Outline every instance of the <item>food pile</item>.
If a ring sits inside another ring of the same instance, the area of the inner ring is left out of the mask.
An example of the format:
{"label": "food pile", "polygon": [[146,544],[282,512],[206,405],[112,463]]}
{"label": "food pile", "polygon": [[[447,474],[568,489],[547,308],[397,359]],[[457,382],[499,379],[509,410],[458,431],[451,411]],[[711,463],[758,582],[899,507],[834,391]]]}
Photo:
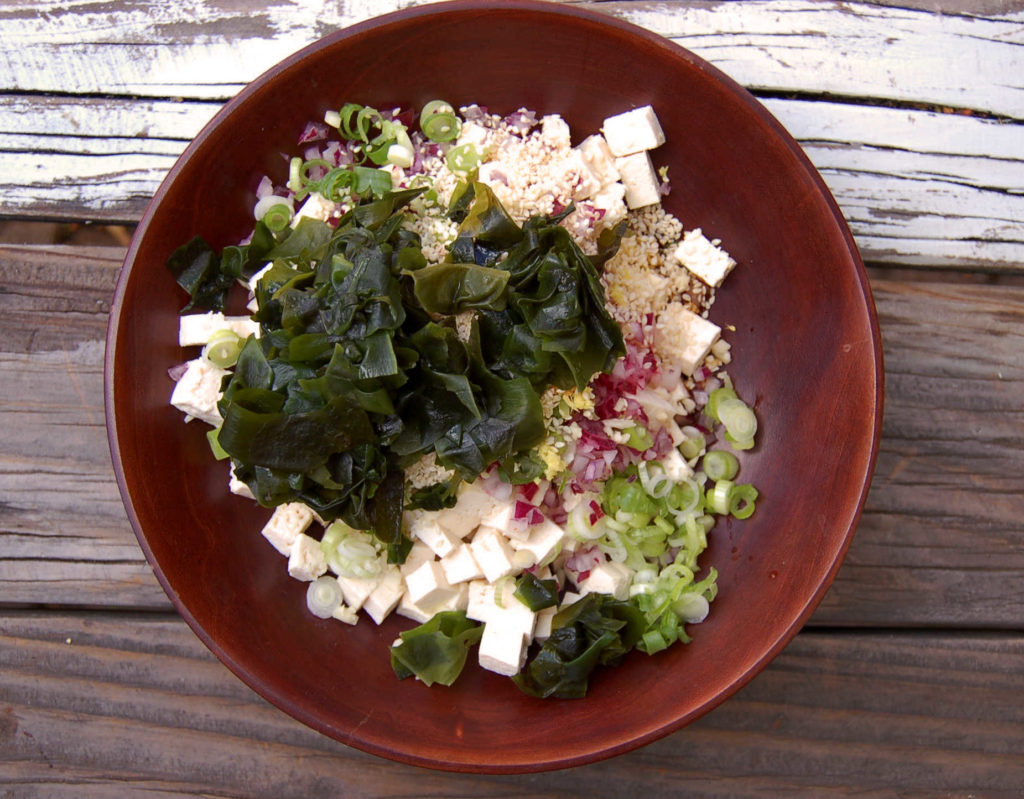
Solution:
{"label": "food pile", "polygon": [[[752,448],[758,420],[727,377],[730,349],[708,314],[716,290],[736,264],[717,242],[684,227],[660,205],[669,183],[651,157],[666,137],[651,106],[619,113],[574,146],[565,120],[521,109],[505,116],[435,100],[415,114],[348,104],[304,129],[286,175],[260,182],[251,237],[218,253],[198,237],[175,251],[167,266],[191,298],[180,319],[179,345],[202,351],[173,370],[172,406],[208,424],[212,453],[229,463],[229,490],[274,509],[262,536],[286,558],[289,575],[308,584],[306,603],[314,615],[355,625],[363,612],[379,625],[394,612],[415,622],[389,649],[396,675],[449,685],[457,678],[474,647],[481,667],[513,678],[523,691],[541,697],[582,697],[596,666],[617,664],[632,648],[652,654],[689,639],[684,625],[703,621],[716,594],[716,571],[697,564],[717,516],[751,516],[758,492],[738,479],[737,452]],[[248,292],[248,316],[224,314],[236,285]]]}

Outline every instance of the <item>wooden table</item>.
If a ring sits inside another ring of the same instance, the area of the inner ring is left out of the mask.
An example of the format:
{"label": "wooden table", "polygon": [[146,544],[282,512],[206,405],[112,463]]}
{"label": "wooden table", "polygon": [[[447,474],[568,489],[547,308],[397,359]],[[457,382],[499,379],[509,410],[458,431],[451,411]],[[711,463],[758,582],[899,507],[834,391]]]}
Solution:
{"label": "wooden table", "polygon": [[[641,750],[603,763],[539,776],[485,777],[431,772],[367,756],[310,731],[261,700],[215,660],[174,612],[145,561],[126,520],[110,468],[102,401],[102,362],[108,309],[123,247],[5,243],[0,249],[0,795],[21,797],[228,796],[237,797],[560,796],[976,796],[1024,796],[1024,147],[1024,2],[1016,0],[888,0],[872,3],[790,0],[722,2],[581,2],[664,34],[716,64],[752,90],[801,142],[841,204],[868,264],[883,334],[887,372],[886,416],[880,459],[861,524],[837,581],[805,629],[746,689],[692,726]],[[187,141],[228,97],[280,58],[339,26],[405,5],[410,0],[168,2],[0,1],[0,219],[132,224]]]}

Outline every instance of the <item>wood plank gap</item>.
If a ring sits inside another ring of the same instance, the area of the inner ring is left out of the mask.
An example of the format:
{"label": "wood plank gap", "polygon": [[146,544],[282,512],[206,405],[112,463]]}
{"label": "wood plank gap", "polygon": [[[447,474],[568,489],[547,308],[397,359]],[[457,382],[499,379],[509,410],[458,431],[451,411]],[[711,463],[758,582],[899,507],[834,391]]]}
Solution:
{"label": "wood plank gap", "polygon": [[966,106],[921,102],[891,98],[823,92],[776,91],[752,88],[747,90],[760,100],[775,100],[834,103],[840,105],[862,106],[886,108],[897,110],[920,111],[966,116],[1011,124],[1024,124],[1024,119]]}

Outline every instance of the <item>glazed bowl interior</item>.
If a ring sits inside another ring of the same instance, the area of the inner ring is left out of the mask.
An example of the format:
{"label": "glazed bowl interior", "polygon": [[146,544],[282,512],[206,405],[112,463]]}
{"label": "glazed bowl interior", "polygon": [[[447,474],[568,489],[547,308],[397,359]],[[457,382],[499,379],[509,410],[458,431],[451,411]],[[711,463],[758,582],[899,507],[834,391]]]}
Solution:
{"label": "glazed bowl interior", "polygon": [[[577,765],[628,750],[682,727],[731,695],[777,654],[811,613],[833,578],[856,525],[874,462],[881,416],[881,362],[877,325],[863,266],[836,205],[798,146],[754,98],[708,64],[660,37],[604,16],[565,6],[529,3],[450,3],[411,9],[335,33],[280,64],[243,91],[201,132],[169,174],[140,224],[119,282],[109,334],[106,373],[108,427],[115,469],[131,523],[163,587],[196,633],[240,678],[275,705],[324,734],[372,753],[418,765],[466,771],[526,771]],[[178,313],[185,299],[163,264],[174,249],[198,233],[216,247],[236,243],[251,230],[256,185],[263,174],[286,176],[285,159],[306,123],[349,100],[381,107],[417,107],[439,96],[458,106],[476,102],[502,114],[524,107],[565,117],[578,142],[611,114],[652,103],[668,136],[655,161],[669,166],[672,190],[663,204],[685,224],[721,241],[739,264],[719,293],[711,317],[725,329],[735,359],[728,370],[742,395],[755,402],[761,428],[758,446],[741,457],[743,476],[762,492],[753,519],[718,523],[701,563],[718,569],[720,591],[707,621],[692,630],[694,641],[651,658],[636,652],[622,665],[598,674],[585,700],[543,701],[522,695],[511,681],[471,666],[451,689],[395,680],[385,648],[410,621],[393,616],[378,628],[367,618],[356,627],[315,619],[305,608],[305,585],[288,577],[283,560],[258,534],[270,512],[227,492],[225,465],[211,459],[202,423],[185,424],[168,402],[172,386],[166,370],[185,359],[176,339]]]}

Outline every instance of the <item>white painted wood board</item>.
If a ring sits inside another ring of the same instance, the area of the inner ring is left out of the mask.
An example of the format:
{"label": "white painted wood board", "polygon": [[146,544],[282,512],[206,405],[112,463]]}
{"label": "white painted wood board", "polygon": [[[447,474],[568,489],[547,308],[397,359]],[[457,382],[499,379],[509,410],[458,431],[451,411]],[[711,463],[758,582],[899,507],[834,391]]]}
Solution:
{"label": "white painted wood board", "polygon": [[[614,14],[670,38],[707,59],[746,86],[772,92],[828,93],[965,107],[1024,120],[1024,11],[987,17],[829,0],[770,0],[712,3],[689,0],[643,2],[583,3],[579,5]],[[82,92],[144,96],[225,99],[282,58],[331,31],[369,17],[408,6],[424,4],[424,0],[281,0],[270,5],[244,0],[228,4],[205,0],[177,3],[149,0],[98,4],[88,1],[23,0],[0,8],[0,92]]]}

